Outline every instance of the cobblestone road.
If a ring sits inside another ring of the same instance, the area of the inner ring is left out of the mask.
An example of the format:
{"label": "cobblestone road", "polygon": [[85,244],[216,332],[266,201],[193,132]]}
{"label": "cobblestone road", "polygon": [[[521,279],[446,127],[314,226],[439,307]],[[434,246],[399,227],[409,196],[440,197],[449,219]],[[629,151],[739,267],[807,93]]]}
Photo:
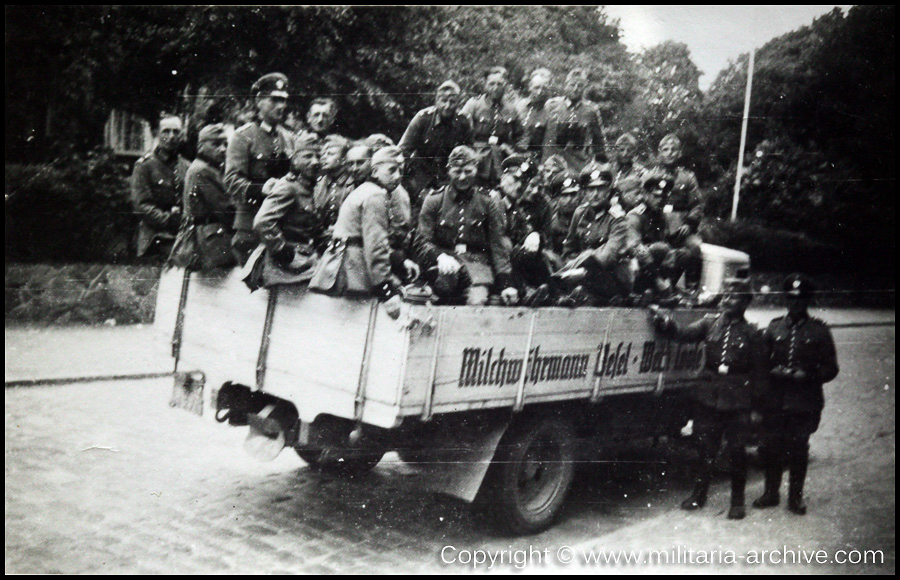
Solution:
{"label": "cobblestone road", "polygon": [[[510,551],[561,547],[668,550],[676,545],[707,549],[717,546],[733,549],[792,547],[881,549],[885,552],[886,564],[872,567],[796,566],[753,570],[787,572],[889,572],[894,570],[894,328],[836,330],[842,372],[826,389],[827,406],[822,429],[813,437],[809,515],[798,519],[780,508],[763,512],[753,510],[744,522],[726,521],[727,483],[716,484],[707,509],[687,515],[677,507],[688,486],[684,474],[660,452],[646,452],[582,470],[558,526],[538,536],[514,539],[497,537],[482,530],[463,505],[417,489],[415,472],[391,454],[370,474],[354,482],[318,475],[288,450],[271,463],[256,463],[241,450],[246,429],[229,428],[167,407],[171,380],[122,381],[5,389],[5,569],[7,573],[409,573],[466,572],[473,568],[459,561],[460,550]],[[590,572],[594,570],[531,560],[527,570]],[[762,489],[758,472],[747,491],[752,500]],[[725,573],[748,570],[724,567]],[[515,571],[509,563],[500,571]]]}

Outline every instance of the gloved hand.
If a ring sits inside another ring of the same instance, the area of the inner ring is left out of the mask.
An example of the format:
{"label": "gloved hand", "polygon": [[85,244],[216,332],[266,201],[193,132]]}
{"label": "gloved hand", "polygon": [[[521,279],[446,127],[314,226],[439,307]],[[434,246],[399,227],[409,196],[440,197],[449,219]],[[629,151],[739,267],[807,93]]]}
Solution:
{"label": "gloved hand", "polygon": [[407,275],[407,279],[409,282],[413,282],[419,278],[420,274],[420,268],[417,263],[409,259],[405,259],[403,263],[406,270]]}
{"label": "gloved hand", "polygon": [[385,309],[389,317],[394,320],[398,319],[400,314],[400,308],[402,303],[402,299],[400,295],[395,295],[384,302]]}
{"label": "gloved hand", "polygon": [[437,260],[438,270],[440,274],[447,275],[455,274],[460,269],[461,265],[455,258],[447,254],[440,254]]}
{"label": "gloved hand", "polygon": [[512,287],[508,287],[501,291],[500,296],[502,301],[504,305],[513,305],[518,303],[518,290]]}
{"label": "gloved hand", "polygon": [[540,246],[540,234],[536,232],[531,232],[525,239],[522,245],[523,248],[526,252],[533,253],[538,251]]}

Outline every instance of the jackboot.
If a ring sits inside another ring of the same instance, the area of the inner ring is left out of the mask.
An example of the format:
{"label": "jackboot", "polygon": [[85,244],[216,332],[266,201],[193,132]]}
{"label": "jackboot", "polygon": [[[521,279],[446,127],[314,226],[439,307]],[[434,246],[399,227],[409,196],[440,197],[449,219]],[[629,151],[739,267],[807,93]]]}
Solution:
{"label": "jackboot", "polygon": [[747,460],[745,451],[742,448],[732,453],[731,495],[731,504],[727,519],[742,519],[746,516],[745,503],[745,492],[747,476]]}
{"label": "jackboot", "polygon": [[803,498],[803,491],[808,465],[808,452],[792,457],[790,464],[789,479],[788,510],[798,515],[806,515],[807,508]]}
{"label": "jackboot", "polygon": [[753,507],[763,509],[777,506],[780,501],[779,493],[782,477],[783,468],[780,459],[772,452],[767,450],[764,454],[765,456],[765,485],[763,494],[752,503]]}
{"label": "jackboot", "polygon": [[696,480],[692,494],[681,503],[681,509],[689,511],[697,510],[703,508],[706,502],[711,479],[712,469],[710,462],[701,459]]}

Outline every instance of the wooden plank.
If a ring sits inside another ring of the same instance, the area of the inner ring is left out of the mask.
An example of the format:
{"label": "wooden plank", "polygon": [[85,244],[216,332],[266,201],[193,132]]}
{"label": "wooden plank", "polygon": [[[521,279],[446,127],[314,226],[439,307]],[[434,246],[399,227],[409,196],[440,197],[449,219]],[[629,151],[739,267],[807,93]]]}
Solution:
{"label": "wooden plank", "polygon": [[[234,269],[228,272],[204,273],[192,273],[185,313],[180,368],[188,370],[201,370],[209,375],[251,386],[255,385],[256,375],[255,367],[265,319],[266,305],[269,298],[266,290],[260,290],[251,294],[240,278],[240,270]],[[221,385],[210,383],[214,387]]]}
{"label": "wooden plank", "polygon": [[[686,345],[658,339],[650,325],[648,312],[635,309],[542,309],[534,311],[523,309],[486,308],[446,312],[446,329],[439,346],[433,405],[434,412],[451,412],[514,405],[524,370],[524,403],[590,398],[593,389],[599,395],[656,390],[661,372],[669,382],[690,380],[703,363],[703,345]],[[428,384],[428,349],[412,340],[405,375],[402,406],[404,416],[420,413]],[[535,327],[527,360],[524,351],[528,335],[528,312],[535,312]],[[700,310],[678,313],[684,323],[704,315]]]}

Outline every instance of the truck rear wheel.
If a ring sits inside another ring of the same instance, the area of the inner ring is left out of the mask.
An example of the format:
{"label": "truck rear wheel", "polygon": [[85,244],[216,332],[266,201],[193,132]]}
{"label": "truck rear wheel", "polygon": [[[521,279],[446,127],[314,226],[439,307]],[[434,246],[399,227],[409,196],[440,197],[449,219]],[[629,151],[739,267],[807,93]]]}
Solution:
{"label": "truck rear wheel", "polygon": [[514,426],[505,434],[499,445],[482,487],[480,502],[495,528],[503,532],[515,534],[534,534],[546,529],[552,524],[565,500],[574,476],[574,436],[571,426],[562,421],[551,419],[539,419],[533,423]]}
{"label": "truck rear wheel", "polygon": [[327,473],[344,476],[360,475],[371,471],[383,457],[385,451],[334,449],[296,449],[299,456],[314,469]]}

